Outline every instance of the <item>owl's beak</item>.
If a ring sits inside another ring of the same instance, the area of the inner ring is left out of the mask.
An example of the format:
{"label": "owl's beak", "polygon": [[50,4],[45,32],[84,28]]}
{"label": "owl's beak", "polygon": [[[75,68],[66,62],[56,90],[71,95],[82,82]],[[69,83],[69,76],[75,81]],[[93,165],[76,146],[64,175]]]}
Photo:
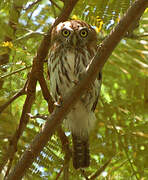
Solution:
{"label": "owl's beak", "polygon": [[77,43],[77,38],[75,34],[74,34],[72,38],[72,44],[75,48]]}

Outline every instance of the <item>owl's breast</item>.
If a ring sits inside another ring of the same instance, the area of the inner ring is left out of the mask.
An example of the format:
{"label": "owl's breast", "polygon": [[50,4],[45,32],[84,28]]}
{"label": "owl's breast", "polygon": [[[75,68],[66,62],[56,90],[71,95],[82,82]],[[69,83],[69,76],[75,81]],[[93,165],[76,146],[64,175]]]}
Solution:
{"label": "owl's breast", "polygon": [[53,98],[57,101],[59,96],[63,96],[62,97],[68,93],[78,81],[81,73],[85,72],[86,70],[86,68],[91,59],[91,56],[89,52],[88,54],[88,51],[84,49],[83,50],[69,49],[62,49],[58,52],[52,52],[49,59],[49,63],[50,81],[50,87]]}
{"label": "owl's breast", "polygon": [[67,70],[70,76],[73,76],[70,78],[74,77],[74,73],[75,65],[76,62],[74,61],[76,61],[75,54],[73,51],[68,51],[65,55],[64,59],[65,67]]}
{"label": "owl's breast", "polygon": [[74,52],[72,51],[62,51],[60,54],[59,52],[60,56],[54,56],[56,55],[50,56],[49,61],[50,80],[50,87],[53,98],[57,101],[58,97],[58,96],[62,96],[68,93],[73,86],[75,85],[74,83],[77,79],[77,75],[75,72],[76,60],[76,56]]}

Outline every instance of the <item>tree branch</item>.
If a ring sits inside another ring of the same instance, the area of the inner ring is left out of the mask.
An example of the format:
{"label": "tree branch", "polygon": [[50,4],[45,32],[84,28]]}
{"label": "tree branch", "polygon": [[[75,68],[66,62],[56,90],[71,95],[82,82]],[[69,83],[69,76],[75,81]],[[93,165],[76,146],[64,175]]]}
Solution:
{"label": "tree branch", "polygon": [[119,134],[117,128],[116,130],[116,126],[115,126],[113,121],[112,120],[111,118],[110,120],[116,133],[119,138],[118,137],[119,141],[119,144],[122,148],[123,149],[129,163],[133,172],[134,176],[135,176],[136,180],[138,180],[137,173],[130,158],[128,153],[125,147],[123,142],[122,141],[121,135]]}
{"label": "tree branch", "polygon": [[[63,102],[61,106],[62,107],[56,107],[55,109],[45,124],[45,125],[41,131],[35,138],[28,149],[25,152],[15,167],[10,173],[7,178],[7,180],[17,180],[21,179],[26,171],[30,166],[34,160],[38,155],[43,148],[47,143],[49,139],[54,132],[57,127],[62,121],[64,117],[65,117],[72,107],[80,97],[86,88],[87,87],[94,81],[98,73],[102,68],[113,51],[132,23],[137,17],[141,16],[145,9],[148,5],[148,1],[146,0],[136,0],[123,17],[115,28],[110,34],[103,42],[101,46],[99,47],[96,55],[90,65],[88,69],[86,74],[82,77],[82,79],[71,91],[67,96],[63,98]],[[49,42],[46,41],[50,39],[50,37],[48,33],[48,37],[43,40],[42,43],[45,41],[45,44],[39,48],[37,57],[39,62],[46,57],[45,56],[45,55],[40,52],[45,52],[49,50],[45,46],[46,43],[47,44],[49,48]],[[54,25],[56,25],[60,22],[64,20],[68,17],[66,13],[70,14],[71,11],[73,7],[65,11],[68,13],[63,12],[63,16],[59,16],[59,18],[55,23]],[[69,5],[67,8],[75,5],[77,1],[71,1],[73,0],[69,1]],[[64,9],[66,10],[66,6]]]}
{"label": "tree branch", "polygon": [[32,67],[32,65],[22,68],[19,69],[8,74],[1,76],[0,75],[0,80],[8,77],[12,75],[20,72],[24,70],[28,69]]}
{"label": "tree branch", "polygon": [[62,10],[53,0],[49,0],[54,6],[60,10]]}
{"label": "tree branch", "polygon": [[54,108],[54,102],[49,92],[46,82],[44,78],[43,71],[40,75],[40,78],[38,79],[41,87],[43,96],[46,101],[47,101],[48,105],[48,109],[50,113],[52,113]]}
{"label": "tree branch", "polygon": [[31,38],[35,36],[43,36],[44,34],[44,32],[40,32],[32,31],[30,30],[29,32],[20,37],[19,37],[12,42],[16,42],[24,39]]}
{"label": "tree branch", "polygon": [[116,166],[112,166],[111,170],[109,170],[108,175],[108,176],[112,174],[112,172],[115,172],[116,171],[126,164],[128,160],[124,160],[120,165]]}
{"label": "tree branch", "polygon": [[43,0],[37,0],[31,4],[26,8],[22,9],[28,11],[30,9],[35,5],[41,2]]}
{"label": "tree branch", "polygon": [[99,175],[100,177],[100,175],[105,169],[111,161],[112,159],[112,158],[108,160],[102,167],[97,170],[95,174],[90,177],[89,180],[93,180],[97,178]]}
{"label": "tree branch", "polygon": [[9,105],[15,100],[19,97],[26,94],[26,89],[28,81],[27,80],[23,88],[12,97],[9,101],[5,103],[1,106],[0,107],[0,112],[1,114],[3,110],[9,106],[7,105]]}
{"label": "tree branch", "polygon": [[92,175],[89,177],[88,177],[83,169],[80,169],[81,174],[83,175],[86,180],[93,180],[100,176],[101,174],[106,168],[110,163],[112,159],[113,158],[110,159],[102,166]]}
{"label": "tree branch", "polygon": [[64,168],[64,165],[60,170],[60,171],[57,175],[55,179],[56,180],[58,180]]}

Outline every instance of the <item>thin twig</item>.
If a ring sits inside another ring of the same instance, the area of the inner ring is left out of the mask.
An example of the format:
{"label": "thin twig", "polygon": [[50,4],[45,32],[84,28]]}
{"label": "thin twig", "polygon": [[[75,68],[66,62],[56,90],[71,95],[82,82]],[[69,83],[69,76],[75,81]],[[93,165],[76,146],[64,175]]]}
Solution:
{"label": "thin twig", "polygon": [[136,176],[134,177],[138,180],[137,173],[135,170],[131,160],[127,151],[126,150],[126,149],[122,141],[122,139],[119,133],[118,134],[118,130],[117,130],[115,125],[112,119],[110,119],[110,121],[116,133],[119,138],[117,139],[119,139],[119,143],[122,148],[123,149],[126,156],[130,165],[134,175]]}
{"label": "thin twig", "polygon": [[97,172],[88,179],[93,180],[100,176],[101,174],[106,168],[110,163],[112,159],[113,158],[110,159],[101,167],[96,171]]}
{"label": "thin twig", "polygon": [[55,6],[61,11],[62,11],[62,8],[57,5],[53,0],[50,0],[51,3]]}
{"label": "thin twig", "polygon": [[37,0],[31,4],[26,8],[22,9],[26,11],[30,9],[35,5],[41,1],[43,0]]}
{"label": "thin twig", "polygon": [[[29,24],[29,20],[30,21],[35,10],[37,9],[38,9],[39,5],[40,4],[37,4],[36,9],[33,9],[30,13],[30,15],[28,17],[26,26],[27,28]],[[27,11],[26,10],[26,12],[27,12]]]}
{"label": "thin twig", "polygon": [[27,69],[31,68],[33,66],[32,65],[22,68],[19,69],[8,74],[4,75],[0,77],[0,80],[8,77],[15,74]]}
{"label": "thin twig", "polygon": [[146,37],[148,37],[148,33],[145,33],[141,35],[138,35],[139,38]]}
{"label": "thin twig", "polygon": [[39,119],[47,120],[48,116],[47,115],[43,115],[39,114],[33,116],[31,113],[27,113],[28,116],[32,119],[41,118]]}
{"label": "thin twig", "polygon": [[36,35],[40,36],[44,36],[46,34],[43,32],[39,32],[31,31],[27,33],[20,37],[19,37],[12,42],[15,42],[25,39],[35,36],[38,36]]}
{"label": "thin twig", "polygon": [[60,170],[60,171],[57,175],[55,179],[56,180],[58,180],[64,168],[64,165]]}
{"label": "thin twig", "polygon": [[19,97],[26,94],[26,89],[28,81],[27,80],[23,88],[18,92],[11,98],[5,103],[1,106],[0,107],[0,112],[1,114],[3,110],[4,112],[4,108],[5,110],[8,106],[9,105],[15,100]]}
{"label": "thin twig", "polygon": [[147,37],[148,37],[148,34],[147,33],[143,34],[139,35],[141,34],[138,35],[133,33],[131,34],[127,34],[124,36],[125,38],[134,39],[141,39]]}
{"label": "thin twig", "polygon": [[43,75],[43,72],[40,73],[40,78],[38,79],[40,84],[43,96],[46,101],[47,101],[48,105],[48,109],[50,113],[52,113],[54,108],[54,102],[51,95],[50,94],[49,90],[47,86],[47,84]]}
{"label": "thin twig", "polygon": [[[30,21],[34,12],[34,9],[31,13],[30,11],[30,15],[28,15],[28,17],[26,27],[28,27]],[[38,6],[37,7],[38,9]]]}
{"label": "thin twig", "polygon": [[109,169],[108,176],[113,172],[117,171],[119,169],[124,165],[126,164],[128,160],[123,161],[120,165],[119,165],[115,167],[113,167],[110,171]]}

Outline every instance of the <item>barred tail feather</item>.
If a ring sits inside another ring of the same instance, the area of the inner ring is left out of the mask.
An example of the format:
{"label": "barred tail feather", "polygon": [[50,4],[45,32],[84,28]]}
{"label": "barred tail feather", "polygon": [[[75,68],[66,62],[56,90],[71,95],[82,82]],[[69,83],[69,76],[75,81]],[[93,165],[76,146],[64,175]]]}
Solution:
{"label": "barred tail feather", "polygon": [[73,146],[73,165],[75,169],[81,168],[85,168],[89,166],[90,162],[89,147],[89,141],[88,137],[86,138],[82,137],[72,134]]}

